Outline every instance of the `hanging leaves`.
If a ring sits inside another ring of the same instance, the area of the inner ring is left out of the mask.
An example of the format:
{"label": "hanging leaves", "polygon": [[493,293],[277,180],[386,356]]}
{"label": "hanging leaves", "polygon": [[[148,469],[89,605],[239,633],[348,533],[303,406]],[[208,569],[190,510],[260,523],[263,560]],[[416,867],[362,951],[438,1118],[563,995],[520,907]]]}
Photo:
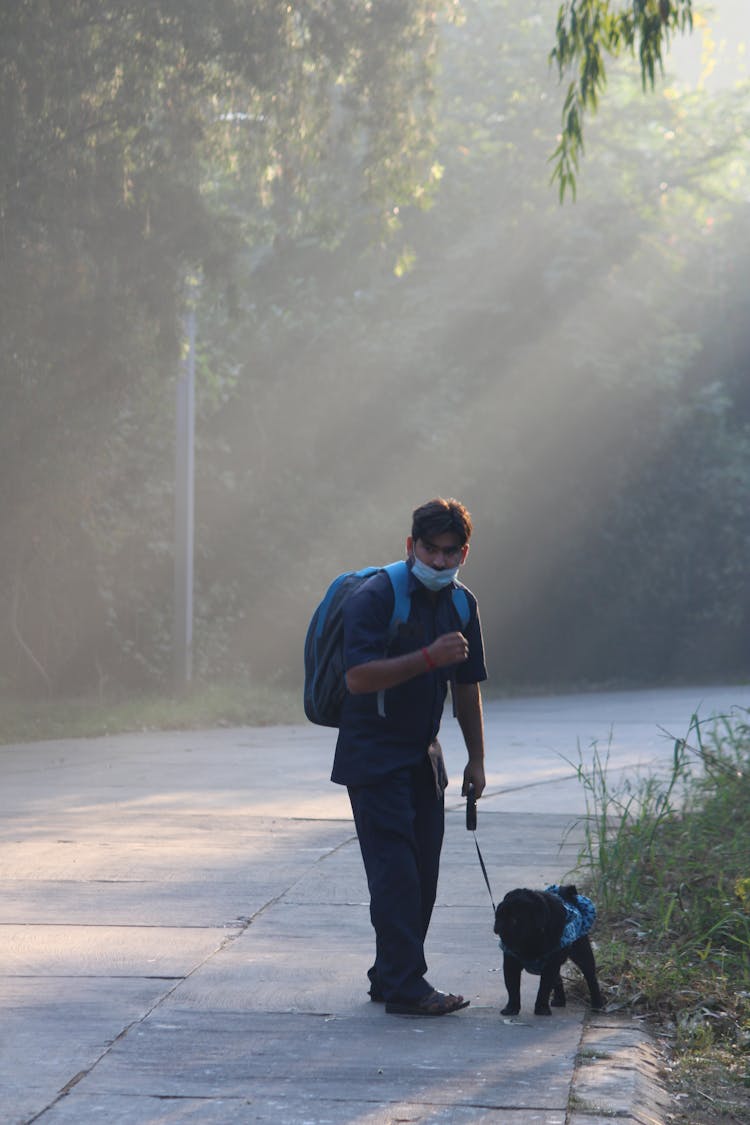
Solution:
{"label": "hanging leaves", "polygon": [[568,192],[575,198],[576,178],[583,149],[583,121],[586,111],[596,112],[600,97],[606,86],[605,56],[617,58],[626,53],[639,56],[643,88],[654,87],[657,71],[662,72],[664,55],[673,34],[692,30],[692,0],[636,0],[617,8],[613,0],[564,0],[558,12],[555,46],[550,53],[550,62],[555,65],[561,79],[572,72],[574,76],[568,87],[562,110],[562,128],[558,144],[550,159],[553,163],[552,183],[557,183],[561,203]]}

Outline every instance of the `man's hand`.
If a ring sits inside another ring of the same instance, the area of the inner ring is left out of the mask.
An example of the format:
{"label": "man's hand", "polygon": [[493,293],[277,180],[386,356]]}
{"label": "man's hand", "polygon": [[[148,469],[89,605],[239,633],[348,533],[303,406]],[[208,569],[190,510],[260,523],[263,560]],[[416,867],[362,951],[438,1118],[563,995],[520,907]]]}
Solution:
{"label": "man's hand", "polygon": [[431,645],[427,646],[426,651],[434,667],[444,667],[454,664],[463,662],[468,659],[469,651],[467,640],[461,632],[454,632],[439,636]]}
{"label": "man's hand", "polygon": [[470,784],[474,786],[476,798],[481,796],[486,784],[483,764],[478,762],[476,763],[469,761],[464,770],[462,790],[462,796],[467,796]]}

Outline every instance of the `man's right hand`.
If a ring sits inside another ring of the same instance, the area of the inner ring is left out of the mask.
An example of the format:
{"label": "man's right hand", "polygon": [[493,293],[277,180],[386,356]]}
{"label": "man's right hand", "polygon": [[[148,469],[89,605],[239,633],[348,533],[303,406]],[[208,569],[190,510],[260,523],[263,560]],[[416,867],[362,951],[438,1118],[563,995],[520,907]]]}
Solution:
{"label": "man's right hand", "polygon": [[433,664],[437,667],[445,667],[452,664],[461,663],[468,659],[469,651],[468,643],[461,631],[440,635],[426,650]]}

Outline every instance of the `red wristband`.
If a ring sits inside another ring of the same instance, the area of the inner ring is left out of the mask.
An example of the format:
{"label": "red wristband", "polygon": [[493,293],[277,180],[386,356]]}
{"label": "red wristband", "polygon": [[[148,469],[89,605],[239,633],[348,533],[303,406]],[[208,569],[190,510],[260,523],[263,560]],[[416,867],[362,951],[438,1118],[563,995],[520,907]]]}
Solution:
{"label": "red wristband", "polygon": [[431,658],[427,648],[423,646],[422,650],[421,650],[428,668],[428,669],[433,670],[437,668],[437,666]]}

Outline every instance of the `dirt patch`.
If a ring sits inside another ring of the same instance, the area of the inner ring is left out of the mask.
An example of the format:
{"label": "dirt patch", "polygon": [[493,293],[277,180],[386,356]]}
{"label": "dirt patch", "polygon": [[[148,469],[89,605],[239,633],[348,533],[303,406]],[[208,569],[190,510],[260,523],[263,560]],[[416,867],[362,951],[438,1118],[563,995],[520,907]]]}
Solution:
{"label": "dirt patch", "polygon": [[670,1052],[670,1065],[664,1070],[663,1080],[673,1102],[673,1110],[668,1119],[676,1125],[734,1125],[738,1123],[745,1125],[750,1121],[750,1052],[714,1046],[704,1050],[681,1053],[678,1057]]}

